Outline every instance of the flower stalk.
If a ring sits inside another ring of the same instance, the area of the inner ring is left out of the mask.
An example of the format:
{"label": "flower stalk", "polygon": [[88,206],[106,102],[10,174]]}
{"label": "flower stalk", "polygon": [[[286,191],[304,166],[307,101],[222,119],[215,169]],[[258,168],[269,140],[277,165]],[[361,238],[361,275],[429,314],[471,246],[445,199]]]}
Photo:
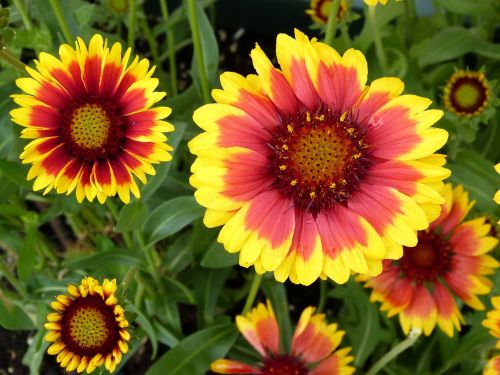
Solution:
{"label": "flower stalk", "polygon": [[73,38],[63,11],[59,0],[49,0],[50,5],[56,18],[62,33],[67,43],[72,44],[73,42]]}
{"label": "flower stalk", "polygon": [[250,288],[244,307],[242,311],[242,315],[243,315],[250,311],[250,310],[254,303],[256,296],[261,284],[262,279],[262,275],[255,273],[254,277],[251,284]]}
{"label": "flower stalk", "polygon": [[370,370],[365,375],[374,375],[378,373],[381,369],[385,367],[385,365],[394,359],[400,354],[415,344],[415,343],[420,336],[422,331],[415,328],[411,330],[406,339],[401,342],[394,347],[374,364]]}
{"label": "flower stalk", "polygon": [[[167,29],[167,45],[169,64],[169,71],[171,91],[172,96],[176,96],[178,94],[177,85],[177,71],[175,49],[175,37],[174,33],[173,28]],[[160,0],[160,6],[163,19],[166,24],[169,19],[169,13],[167,4],[167,0]]]}
{"label": "flower stalk", "polygon": [[377,26],[376,19],[376,13],[375,15],[376,7],[374,6],[369,6],[368,9],[367,17],[372,33],[374,41],[375,47],[376,56],[383,73],[387,73],[388,66],[387,63],[387,59],[385,51],[381,37]]}
{"label": "flower stalk", "polygon": [[337,16],[340,5],[341,0],[333,0],[330,7],[330,12],[326,26],[325,43],[331,46],[333,45],[333,40],[334,40],[337,28]]}
{"label": "flower stalk", "polygon": [[193,43],[196,62],[198,72],[200,79],[200,84],[202,93],[203,101],[206,103],[210,102],[209,86],[204,62],[204,58],[200,36],[200,31],[198,25],[195,0],[187,0],[189,20],[193,39]]}

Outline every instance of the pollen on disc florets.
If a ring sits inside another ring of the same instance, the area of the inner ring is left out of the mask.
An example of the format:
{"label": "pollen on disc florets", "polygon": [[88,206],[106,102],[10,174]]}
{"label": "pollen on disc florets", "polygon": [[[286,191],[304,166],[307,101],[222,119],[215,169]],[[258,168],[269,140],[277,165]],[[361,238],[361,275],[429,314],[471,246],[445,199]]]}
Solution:
{"label": "pollen on disc florets", "polygon": [[364,135],[358,128],[353,115],[349,112],[340,115],[328,108],[322,106],[313,112],[304,111],[283,119],[282,123],[275,129],[272,139],[269,145],[271,149],[270,160],[270,173],[275,179],[276,186],[293,199],[295,205],[308,210],[314,214],[324,209],[345,201],[351,196],[358,182],[365,175],[365,170],[369,163],[367,156],[369,145],[365,142]]}
{"label": "pollen on disc florets", "polygon": [[84,98],[70,102],[61,113],[63,121],[63,136],[66,140],[68,145],[70,145],[69,150],[73,155],[82,157],[88,160],[94,160],[100,158],[104,158],[117,152],[120,147],[121,142],[124,135],[124,121],[117,107],[111,101],[98,98]]}
{"label": "pollen on disc florets", "polygon": [[422,231],[418,233],[418,244],[413,248],[405,248],[403,256],[399,262],[401,268],[406,276],[420,283],[427,281],[435,281],[449,271],[451,266],[452,253],[452,249],[449,241],[438,234],[431,231]]}

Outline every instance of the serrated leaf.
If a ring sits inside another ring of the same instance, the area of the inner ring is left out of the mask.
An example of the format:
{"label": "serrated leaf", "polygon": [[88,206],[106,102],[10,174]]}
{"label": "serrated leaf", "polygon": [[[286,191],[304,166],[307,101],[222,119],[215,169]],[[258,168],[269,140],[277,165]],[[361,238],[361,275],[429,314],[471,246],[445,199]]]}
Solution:
{"label": "serrated leaf", "polygon": [[195,200],[193,196],[180,196],[172,199],[164,203],[150,213],[143,226],[143,230],[147,238],[147,242],[151,244],[170,236],[190,224],[195,220],[203,215],[203,209]]}
{"label": "serrated leaf", "polygon": [[199,331],[185,338],[177,345],[165,354],[147,371],[146,375],[162,375],[166,374],[173,375],[202,374],[206,373],[209,369],[211,362],[216,359],[224,357],[236,339],[237,333],[235,326],[232,324],[222,324]]}

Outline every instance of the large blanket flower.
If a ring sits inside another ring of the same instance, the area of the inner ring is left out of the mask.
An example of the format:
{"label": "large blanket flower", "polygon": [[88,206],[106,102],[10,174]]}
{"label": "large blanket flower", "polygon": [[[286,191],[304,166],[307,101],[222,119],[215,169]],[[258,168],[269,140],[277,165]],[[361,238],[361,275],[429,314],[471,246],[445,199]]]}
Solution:
{"label": "large blanket flower", "polygon": [[290,278],[292,282],[309,285],[319,277],[328,277],[339,283],[346,282],[351,272],[375,275],[382,271],[381,259],[402,257],[402,246],[416,246],[416,231],[425,229],[438,216],[443,199],[439,193],[449,172],[443,167],[445,156],[433,154],[448,140],[446,131],[431,127],[442,115],[441,110],[426,110],[431,100],[413,95],[401,95],[404,85],[398,78],[380,78],[367,87],[367,62],[361,51],[350,49],[341,56],[332,48],[297,31],[294,38],[284,34],[278,35],[276,51],[281,70],[275,68],[258,45],[250,52],[257,75],[242,76],[231,72],[221,75],[222,90],[214,90],[212,94],[217,103],[205,105],[194,113],[194,121],[205,131],[189,142],[190,151],[198,156],[192,167],[191,184],[196,188],[195,199],[207,209],[203,222],[209,227],[223,226],[218,238],[228,252],[240,252],[239,263],[246,268],[254,264],[256,272],[273,271],[278,282]]}
{"label": "large blanket flower", "polygon": [[244,316],[237,316],[236,323],[241,333],[250,344],[258,351],[262,358],[261,364],[250,365],[237,361],[225,359],[220,359],[213,362],[210,369],[215,373],[224,374],[284,375],[350,375],[356,370],[348,364],[354,359],[349,354],[351,348],[337,349],[345,333],[337,328],[337,324],[327,324],[324,314],[314,314],[315,308],[311,307],[306,308],[301,315],[300,319],[293,336],[290,354],[283,353],[279,348],[280,336],[278,324],[271,305],[268,300],[267,306],[262,303]]}
{"label": "large blanket flower", "polygon": [[102,203],[109,197],[117,194],[123,202],[128,203],[130,199],[130,192],[138,198],[140,193],[133,176],[146,183],[146,174],[155,174],[152,164],[171,159],[164,132],[172,131],[174,126],[162,120],[172,112],[168,107],[151,107],[165,96],[165,92],[155,92],[159,80],[152,77],[154,67],[150,69],[148,60],[135,57],[129,65],[131,51],[129,47],[123,57],[121,43],[115,43],[110,49],[100,35],[93,35],[88,47],[79,37],[75,49],[64,43],[59,50],[60,59],[46,53],[41,53],[34,69],[28,67],[27,71],[32,78],[18,78],[16,84],[25,94],[13,95],[14,101],[21,107],[11,111],[12,121],[24,127],[21,136],[32,140],[20,156],[24,163],[32,164],[27,178],[34,181],[33,190],[45,189],[44,194],[54,189],[59,193],[71,194],[75,190],[77,201],[82,202],[86,197],[90,202],[96,198]]}
{"label": "large blanket flower", "polygon": [[487,235],[491,226],[485,223],[485,217],[479,217],[472,220],[464,221],[465,217],[474,204],[468,200],[468,193],[464,191],[462,186],[457,186],[453,190],[451,184],[446,184],[444,192],[446,200],[439,218],[431,224],[430,230],[418,232],[419,242],[415,248],[405,248],[403,257],[398,261],[385,261],[382,274],[367,281],[366,286],[373,288],[371,299],[382,302],[381,310],[387,311],[389,317],[398,314],[404,332],[408,333],[411,328],[418,328],[428,335],[432,332],[436,324],[449,336],[453,335],[454,329],[460,330],[463,319],[455,300],[454,295],[474,309],[481,310],[485,308],[477,295],[488,294],[492,287],[492,282],[485,276],[493,274],[499,263],[488,254],[498,243],[497,239]]}

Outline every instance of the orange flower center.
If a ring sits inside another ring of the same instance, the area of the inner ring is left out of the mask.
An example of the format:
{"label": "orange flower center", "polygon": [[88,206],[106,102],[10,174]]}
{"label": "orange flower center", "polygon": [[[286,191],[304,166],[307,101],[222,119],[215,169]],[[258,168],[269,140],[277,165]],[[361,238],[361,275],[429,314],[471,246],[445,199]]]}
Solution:
{"label": "orange flower center", "polygon": [[67,151],[74,156],[89,160],[93,160],[101,158],[106,158],[116,154],[120,149],[124,139],[124,129],[128,124],[125,117],[121,115],[117,105],[110,100],[106,100],[98,97],[86,97],[70,102],[61,112],[62,121],[63,125],[62,130],[62,135],[65,141]]}
{"label": "orange flower center", "polygon": [[348,199],[359,181],[364,175],[368,162],[366,149],[368,148],[358,131],[355,123],[349,114],[338,116],[329,109],[320,108],[315,113],[307,112],[300,113],[283,121],[275,130],[270,146],[272,151],[270,155],[270,173],[276,179],[276,184],[284,193],[292,198],[296,206],[306,209],[315,214],[322,210],[333,206]]}
{"label": "orange flower center", "polygon": [[400,267],[405,275],[419,283],[427,281],[431,282],[436,281],[438,277],[442,276],[450,270],[452,254],[452,250],[449,242],[438,234],[433,232],[422,231],[418,233],[418,243],[416,247],[412,248],[404,248],[403,256],[399,262]]}
{"label": "orange flower center", "polygon": [[264,364],[261,370],[260,375],[308,375],[310,372],[302,361],[297,358],[293,356],[287,355],[276,355],[264,359]]}
{"label": "orange flower center", "polygon": [[119,327],[114,315],[112,307],[108,306],[100,296],[89,296],[76,299],[72,303],[63,313],[61,324],[62,328],[61,332],[63,341],[70,351],[78,355],[85,356],[92,356],[99,353],[105,355],[113,350],[119,339]]}
{"label": "orange flower center", "polygon": [[110,126],[110,120],[105,110],[100,105],[96,104],[87,103],[78,108],[74,111],[70,126],[71,137],[77,145],[83,148],[91,150],[97,149],[103,146],[107,142]]}

